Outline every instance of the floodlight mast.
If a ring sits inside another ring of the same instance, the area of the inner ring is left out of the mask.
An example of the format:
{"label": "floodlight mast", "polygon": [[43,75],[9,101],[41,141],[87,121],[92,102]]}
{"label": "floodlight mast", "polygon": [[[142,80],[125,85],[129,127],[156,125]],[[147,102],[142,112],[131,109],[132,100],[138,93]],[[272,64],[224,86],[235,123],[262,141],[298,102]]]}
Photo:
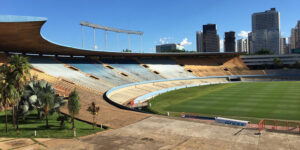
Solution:
{"label": "floodlight mast", "polygon": [[[123,33],[128,34],[128,51],[130,48],[130,34],[135,34],[140,36],[141,40],[141,46],[142,44],[142,37],[144,33],[140,31],[126,30],[113,28],[104,26],[91,23],[83,21],[79,24],[83,27],[84,26],[90,27],[93,28],[94,32],[94,49],[96,48],[95,41],[95,29],[97,29],[104,30],[105,32],[105,49],[107,49],[107,31],[109,31],[116,32],[117,34],[117,47],[119,43],[118,40],[118,33]],[[82,47],[83,45],[83,33],[82,34]],[[83,28],[82,27],[82,32],[83,32]]]}
{"label": "floodlight mast", "polygon": [[83,21],[80,23],[80,25],[94,28],[103,30],[108,31],[116,32],[121,33],[134,34],[139,35],[143,35],[144,33],[140,31],[136,31],[128,30],[118,29],[104,26],[91,23]]}

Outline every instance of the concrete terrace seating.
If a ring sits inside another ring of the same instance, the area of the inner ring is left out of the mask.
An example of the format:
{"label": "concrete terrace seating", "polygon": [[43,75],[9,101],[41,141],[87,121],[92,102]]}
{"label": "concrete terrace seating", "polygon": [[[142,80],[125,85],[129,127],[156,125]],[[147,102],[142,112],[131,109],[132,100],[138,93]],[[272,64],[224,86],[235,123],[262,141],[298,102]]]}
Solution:
{"label": "concrete terrace seating", "polygon": [[97,61],[85,58],[66,58],[60,57],[56,58],[63,63],[73,66],[77,68],[86,73],[91,74],[99,78],[108,82],[109,83],[110,82],[114,84],[114,85],[118,85],[127,84],[133,82],[137,82],[127,77],[125,77],[117,72],[111,69],[105,67]]}
{"label": "concrete terrace seating", "polygon": [[150,91],[142,90],[144,89],[134,88],[135,89],[129,88],[125,88],[118,92],[120,92],[120,93],[112,95],[112,97],[115,101],[115,102],[119,103],[123,105],[127,105],[132,100],[139,96],[141,96],[149,92]]}
{"label": "concrete terrace seating", "polygon": [[[246,74],[250,73],[248,68],[239,57],[233,57],[235,58],[229,57],[222,57],[218,58],[212,57],[210,58],[177,58],[176,61],[181,64],[184,64],[186,70],[191,70],[195,75],[200,76],[220,76],[233,75],[237,75],[246,73]],[[242,72],[245,71],[247,72]]]}
{"label": "concrete terrace seating", "polygon": [[105,83],[104,83],[99,80],[94,79],[89,77],[84,74],[74,70],[68,68],[64,66],[64,65],[57,62],[52,58],[48,57],[30,57],[30,59],[29,61],[33,66],[34,67],[46,73],[55,77],[59,77],[64,78],[75,83],[79,85],[84,86],[90,89],[94,89],[95,90],[104,92],[110,88],[112,87]]}
{"label": "concrete terrace seating", "polygon": [[136,88],[138,89],[142,89],[150,92],[153,91],[159,90],[165,88],[157,85],[150,84],[146,84],[141,86],[137,85]]}
{"label": "concrete terrace seating", "polygon": [[44,80],[54,85],[55,90],[56,88],[56,93],[57,93],[61,96],[68,96],[70,92],[74,89],[75,85],[67,82],[55,77],[49,75],[41,72],[34,69],[32,69],[30,70],[31,76],[36,76],[38,80]]}
{"label": "concrete terrace seating", "polygon": [[143,59],[139,59],[141,63],[146,64],[147,64],[152,71],[156,71],[158,72],[164,77],[168,79],[180,78],[185,77],[196,77],[193,74],[185,70],[184,67],[183,67],[179,65],[173,60],[169,58],[162,59],[152,58],[147,58]]}
{"label": "concrete terrace seating", "polygon": [[165,80],[158,81],[154,81],[150,83],[143,83],[143,82],[132,85],[127,86],[125,85],[120,88],[116,87],[117,88],[116,90],[112,89],[112,92],[108,92],[107,97],[112,101],[120,105],[127,106],[129,105],[131,101],[140,96],[156,91],[173,87],[184,86],[195,84],[204,83],[215,83],[228,82],[226,78],[227,77],[221,77],[219,78],[201,78],[185,79]]}
{"label": "concrete terrace seating", "polygon": [[157,80],[162,79],[163,79],[162,77],[154,73],[153,73],[148,69],[141,66],[140,65],[138,62],[132,59],[101,59],[102,62],[106,64],[108,64],[113,67],[117,70],[122,72],[126,74],[139,81]]}

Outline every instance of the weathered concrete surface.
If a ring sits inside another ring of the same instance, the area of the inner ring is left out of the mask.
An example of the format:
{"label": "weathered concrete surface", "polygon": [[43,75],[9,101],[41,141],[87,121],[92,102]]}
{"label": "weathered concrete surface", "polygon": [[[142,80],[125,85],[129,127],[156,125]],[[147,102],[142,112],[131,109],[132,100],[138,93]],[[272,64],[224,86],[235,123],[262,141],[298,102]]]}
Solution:
{"label": "weathered concrete surface", "polygon": [[193,121],[186,121],[157,116],[153,116],[139,122],[117,129],[105,131],[97,134],[77,139],[59,140],[52,140],[44,142],[48,149],[70,149],[74,150],[81,149],[91,149],[128,150],[132,149],[146,150],[169,149],[178,150],[187,149],[216,150],[222,149],[223,150],[237,150],[241,149],[246,150],[251,150],[255,149],[262,150],[268,149],[273,150],[281,149],[288,150],[297,150],[300,146],[300,136],[296,135],[281,133],[264,132],[260,135],[256,135],[257,130],[247,129],[243,129],[239,127],[225,126],[206,123],[201,123]]}

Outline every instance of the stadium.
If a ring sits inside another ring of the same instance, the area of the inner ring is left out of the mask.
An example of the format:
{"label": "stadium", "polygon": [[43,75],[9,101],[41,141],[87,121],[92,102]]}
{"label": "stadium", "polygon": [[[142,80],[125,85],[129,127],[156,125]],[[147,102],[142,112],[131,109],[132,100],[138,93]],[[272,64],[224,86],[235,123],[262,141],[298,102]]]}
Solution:
{"label": "stadium", "polygon": [[[98,147],[105,149],[111,148],[138,149],[146,148],[151,149],[196,149],[200,147],[204,149],[217,149],[221,147],[225,149],[284,148],[297,149],[300,129],[300,97],[299,93],[300,83],[300,69],[261,69],[264,64],[272,64],[275,57],[279,57],[286,66],[295,64],[300,59],[300,55],[292,55],[276,56],[272,55],[258,56],[241,56],[243,53],[125,53],[98,51],[75,48],[50,42],[41,35],[40,30],[48,19],[37,17],[11,16],[0,16],[0,64],[7,63],[10,56],[14,54],[29,56],[29,63],[34,67],[30,71],[31,75],[53,84],[56,92],[65,97],[75,89],[78,91],[81,102],[80,114],[75,119],[93,123],[91,115],[86,108],[92,101],[101,107],[97,119],[97,125],[109,128],[109,131],[81,138],[77,141],[72,139],[60,139],[49,141],[42,144],[51,145],[55,149],[69,145],[74,149]],[[219,117],[248,121],[244,128],[231,123],[219,123],[214,120]],[[67,108],[61,108],[62,113],[68,114]],[[79,141],[79,145],[73,144]]]}

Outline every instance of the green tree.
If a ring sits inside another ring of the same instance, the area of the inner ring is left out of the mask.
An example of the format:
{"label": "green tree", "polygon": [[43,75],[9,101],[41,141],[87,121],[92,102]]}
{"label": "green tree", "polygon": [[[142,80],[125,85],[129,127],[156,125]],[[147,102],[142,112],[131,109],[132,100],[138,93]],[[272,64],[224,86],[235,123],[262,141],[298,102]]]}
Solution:
{"label": "green tree", "polygon": [[57,119],[57,121],[60,121],[60,127],[62,130],[65,126],[65,122],[68,121],[69,117],[66,115],[60,115]]}
{"label": "green tree", "polygon": [[39,80],[39,81],[34,78],[26,85],[25,86],[23,95],[19,104],[19,112],[23,117],[25,120],[25,116],[31,112],[31,111],[36,110],[38,111],[38,116],[41,120],[41,116],[44,112],[43,107],[43,103],[41,99],[42,93],[50,93],[53,95],[54,99],[54,103],[53,107],[49,110],[50,115],[51,115],[56,112],[60,112],[60,107],[65,105],[66,103],[62,96],[56,95],[55,90],[52,85],[47,82],[43,80]]}
{"label": "green tree", "polygon": [[1,105],[4,106],[5,110],[5,128],[7,133],[8,131],[7,122],[8,124],[7,113],[8,105],[10,105],[14,100],[19,98],[20,96],[17,90],[13,84],[10,83],[12,82],[8,82],[10,77],[8,73],[9,73],[11,67],[5,64],[0,67],[0,72],[1,76],[0,81]]}
{"label": "green tree", "polygon": [[74,120],[75,115],[79,114],[80,104],[80,99],[76,90],[76,89],[70,93],[68,103],[68,109],[70,116],[71,114],[72,120],[72,129],[75,129],[75,125]]}
{"label": "green tree", "polygon": [[[8,64],[10,64],[10,69],[8,81],[9,79],[12,84],[13,84],[19,93],[20,96],[24,95],[23,94],[24,89],[24,85],[28,82],[28,79],[30,79],[30,70],[32,67],[30,63],[28,62],[28,58],[26,57],[21,56],[17,55],[12,55],[9,59]],[[13,113],[12,118],[13,116],[13,122],[14,126],[18,129],[18,113],[19,107],[18,109],[20,98],[17,99],[16,98],[13,104],[12,102],[13,108]]]}
{"label": "green tree", "polygon": [[95,118],[98,113],[100,109],[100,107],[95,104],[97,103],[93,102],[89,105],[89,106],[87,110],[88,111],[93,115],[93,129],[95,129],[96,123],[96,122]]}
{"label": "green tree", "polygon": [[255,54],[260,55],[268,55],[273,54],[270,50],[266,49],[263,49],[262,47],[262,49],[256,52],[255,53]]}
{"label": "green tree", "polygon": [[123,49],[122,52],[132,53],[131,52],[133,51],[128,49]]}
{"label": "green tree", "polygon": [[283,63],[280,58],[274,58],[273,60],[273,64],[275,68],[282,68],[283,67]]}
{"label": "green tree", "polygon": [[54,106],[54,97],[52,93],[48,92],[44,92],[43,94],[42,92],[41,98],[43,107],[42,107],[45,114],[46,120],[46,128],[49,128],[48,119],[49,110]]}
{"label": "green tree", "polygon": [[295,66],[296,68],[300,68],[300,61],[296,61]]}

